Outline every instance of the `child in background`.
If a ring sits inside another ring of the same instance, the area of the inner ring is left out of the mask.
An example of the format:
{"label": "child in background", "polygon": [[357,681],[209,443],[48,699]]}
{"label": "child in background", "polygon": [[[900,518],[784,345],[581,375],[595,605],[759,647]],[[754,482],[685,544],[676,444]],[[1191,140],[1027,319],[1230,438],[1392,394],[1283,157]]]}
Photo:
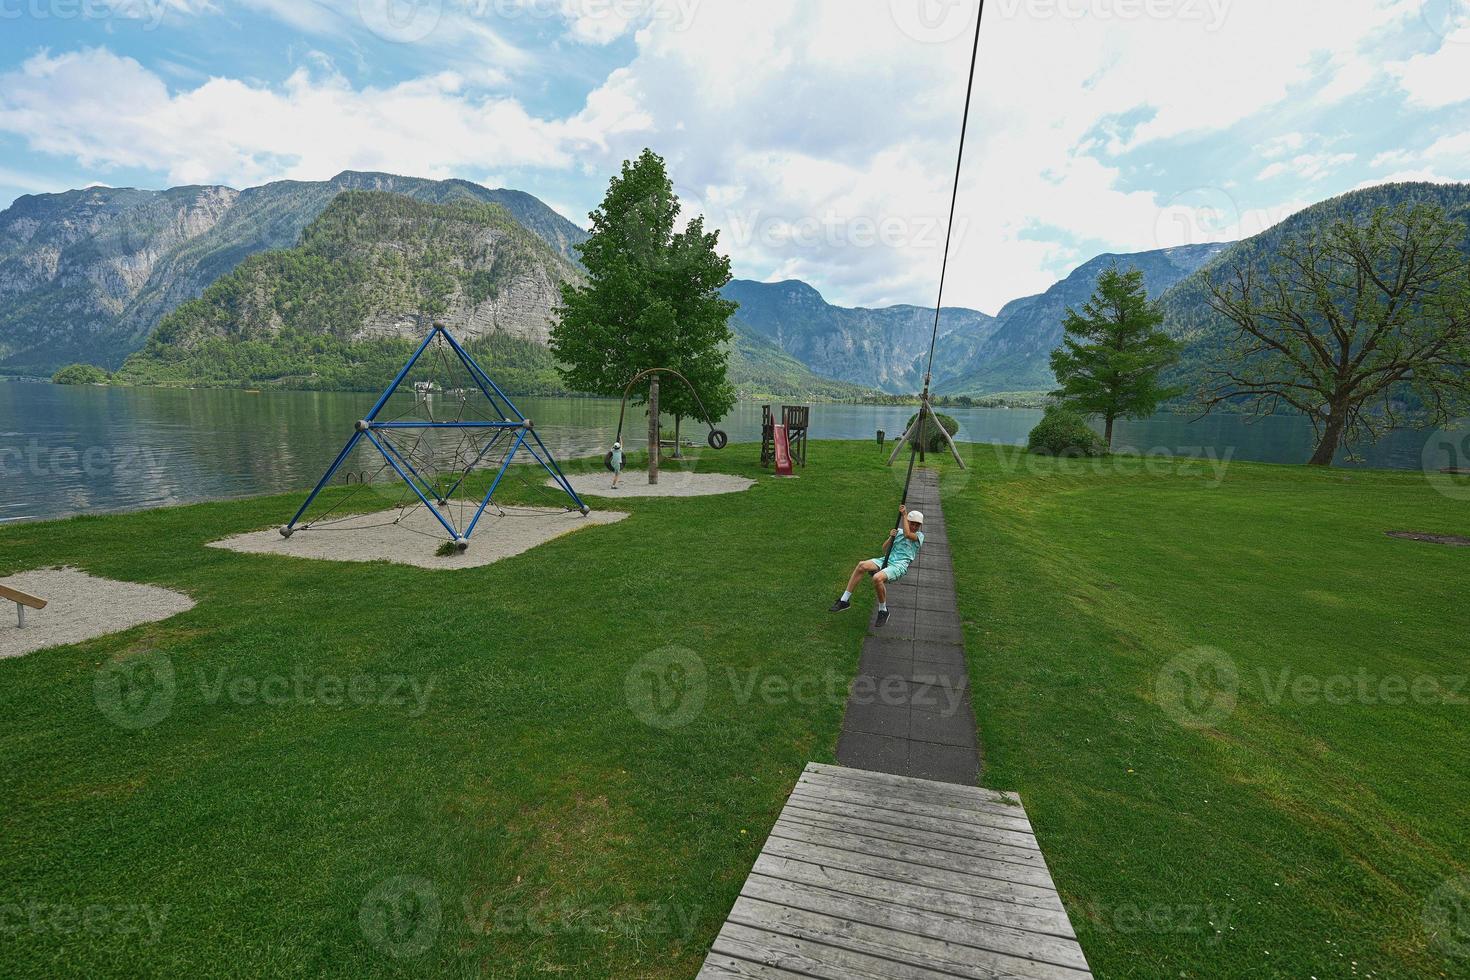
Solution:
{"label": "child in background", "polygon": [[616,490],[619,489],[619,483],[624,463],[624,456],[621,442],[615,442],[611,454],[611,464],[614,475],[612,482],[612,489]]}

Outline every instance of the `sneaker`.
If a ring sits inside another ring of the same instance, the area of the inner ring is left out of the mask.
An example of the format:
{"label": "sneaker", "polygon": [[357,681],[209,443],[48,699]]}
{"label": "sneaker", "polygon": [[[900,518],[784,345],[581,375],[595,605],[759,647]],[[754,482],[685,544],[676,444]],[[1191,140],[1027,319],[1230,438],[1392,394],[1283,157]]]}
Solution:
{"label": "sneaker", "polygon": [[885,610],[880,610],[877,614],[875,625],[877,627],[881,627],[885,626],[889,618],[889,611]]}
{"label": "sneaker", "polygon": [[852,604],[848,601],[838,600],[830,607],[829,612],[840,612],[848,610]]}

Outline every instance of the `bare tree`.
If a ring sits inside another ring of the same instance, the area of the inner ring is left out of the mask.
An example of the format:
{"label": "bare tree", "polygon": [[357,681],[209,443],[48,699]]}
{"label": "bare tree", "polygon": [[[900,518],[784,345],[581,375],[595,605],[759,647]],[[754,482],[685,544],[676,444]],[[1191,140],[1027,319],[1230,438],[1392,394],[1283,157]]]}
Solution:
{"label": "bare tree", "polygon": [[1470,263],[1461,249],[1467,230],[1430,205],[1378,210],[1364,222],[1345,219],[1286,242],[1265,269],[1245,258],[1222,276],[1209,275],[1210,306],[1233,323],[1236,339],[1223,360],[1208,372],[1201,397],[1207,411],[1228,402],[1243,402],[1256,415],[1270,414],[1288,405],[1310,418],[1319,443],[1309,463],[1330,466],[1339,448],[1376,438],[1389,427],[1441,424],[1459,414],[1470,399]]}

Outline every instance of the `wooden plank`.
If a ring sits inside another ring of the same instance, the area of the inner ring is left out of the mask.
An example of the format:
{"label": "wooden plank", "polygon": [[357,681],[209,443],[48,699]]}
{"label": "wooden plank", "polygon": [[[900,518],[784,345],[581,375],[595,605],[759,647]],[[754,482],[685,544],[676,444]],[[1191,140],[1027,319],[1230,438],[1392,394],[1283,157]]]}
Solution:
{"label": "wooden plank", "polygon": [[727,922],[714,943],[715,952],[781,968],[824,980],[933,980],[952,976],[939,971],[791,936],[749,927],[739,923]]}
{"label": "wooden plank", "polygon": [[958,822],[947,818],[910,813],[902,810],[878,809],[856,804],[848,804],[805,797],[793,797],[788,802],[786,810],[861,820],[880,826],[892,826],[940,834],[961,836],[977,841],[1040,852],[1033,835]]}
{"label": "wooden plank", "polygon": [[810,911],[743,896],[731,912],[730,921],[766,931],[815,942],[856,953],[862,953],[974,980],[995,980],[1002,977],[1021,977],[1039,980],[1078,980],[1078,970],[981,949],[942,939],[869,924],[849,918]]}
{"label": "wooden plank", "polygon": [[[992,791],[943,783],[936,783],[912,778],[835,766],[809,766],[802,778],[836,784],[849,784],[863,787],[879,795],[896,795],[921,802],[934,802],[1024,818],[1024,811],[1018,802]],[[921,674],[926,668],[915,667]]]}
{"label": "wooden plank", "polygon": [[1087,964],[1079,945],[1073,940],[1006,927],[987,921],[896,904],[756,874],[747,883],[742,896],[794,908],[798,908],[1003,954],[1048,963],[1073,970],[1087,970]]}
{"label": "wooden plank", "polygon": [[1052,888],[1051,878],[1044,864],[1029,866],[946,850],[884,836],[857,833],[828,826],[816,826],[788,820],[784,817],[773,828],[771,835],[796,842],[832,847],[929,866],[958,871],[1045,888]]}
{"label": "wooden plank", "polygon": [[709,955],[702,976],[777,980],[794,975],[837,980],[915,980],[938,976],[974,980],[1091,980],[1086,960],[1019,801],[988,790],[812,764],[798,779]]}
{"label": "wooden plank", "polygon": [[[874,803],[892,804],[897,801],[906,805],[910,803],[938,807],[974,822],[983,821],[1029,833],[1031,828],[1023,808],[1009,803],[1000,803],[977,799],[965,806],[945,798],[946,789],[956,784],[934,784],[942,788],[936,791],[925,788],[909,788],[862,782],[857,780],[820,774],[804,774],[799,777],[795,789],[824,794],[829,792],[855,794]],[[915,781],[912,777],[895,777]]]}
{"label": "wooden plank", "polygon": [[35,596],[7,586],[0,585],[0,599],[17,603],[23,606],[38,610],[44,609],[48,604],[48,602]]}
{"label": "wooden plank", "polygon": [[988,827],[1034,836],[1028,821],[1024,818],[1007,817],[976,810],[964,810],[939,804],[929,804],[876,796],[872,794],[850,791],[810,782],[799,782],[792,795],[814,800],[844,803],[947,819],[959,824]]}
{"label": "wooden plank", "polygon": [[1012,904],[1002,901],[950,891],[932,884],[917,884],[895,881],[858,872],[763,853],[756,861],[752,873],[856,896],[955,917],[985,922],[1024,932],[1029,932],[1075,940],[1069,921],[1063,913]]}
{"label": "wooden plank", "polygon": [[[799,777],[798,786],[828,788],[844,792],[867,794],[876,801],[903,801],[944,807],[957,811],[970,812],[1023,822],[1029,830],[1029,822],[1023,808],[1011,802],[976,794],[967,799],[954,792],[965,793],[967,788],[957,784],[933,782],[928,786],[908,786],[821,773],[808,773]],[[923,782],[914,778],[876,772],[872,774],[909,783]],[[918,671],[929,665],[917,664],[913,670]]]}
{"label": "wooden plank", "polygon": [[[1031,828],[1024,810],[1018,806],[977,801],[969,806],[961,806],[945,800],[942,793],[935,793],[925,790],[908,790],[863,784],[855,781],[828,776],[802,774],[793,790],[798,792],[805,791],[814,795],[843,794],[857,797],[860,802],[876,804],[908,806],[912,804],[937,808],[969,822],[983,823],[1029,833]],[[953,786],[957,784],[935,784],[942,786]],[[901,776],[897,778],[910,779],[914,777]]]}
{"label": "wooden plank", "polygon": [[951,833],[948,829],[937,832],[898,825],[878,823],[868,820],[788,807],[781,815],[781,822],[790,822],[820,829],[882,838],[913,845],[928,847],[936,851],[959,854],[1013,864],[1032,869],[1046,870],[1046,865],[1038,849],[988,842],[969,835]]}
{"label": "wooden plank", "polygon": [[927,865],[916,864],[897,858],[864,854],[837,848],[804,844],[773,837],[768,839],[764,852],[774,856],[790,858],[875,876],[909,884],[923,884],[962,894],[1059,912],[1064,911],[1058,895],[1052,889],[1014,883],[998,879]]}
{"label": "wooden plank", "polygon": [[743,980],[791,980],[791,978],[801,978],[806,975],[789,971],[778,967],[757,963],[720,953],[711,953],[697,976],[697,980],[720,980],[720,978],[743,978]]}

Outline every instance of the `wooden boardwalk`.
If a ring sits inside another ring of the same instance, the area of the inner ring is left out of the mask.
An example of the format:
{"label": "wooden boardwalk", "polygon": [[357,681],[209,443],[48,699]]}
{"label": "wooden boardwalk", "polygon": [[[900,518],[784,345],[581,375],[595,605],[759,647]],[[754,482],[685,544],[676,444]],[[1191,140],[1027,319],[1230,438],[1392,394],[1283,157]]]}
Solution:
{"label": "wooden boardwalk", "polygon": [[812,763],[801,776],[706,961],[700,977],[786,978],[1043,978],[1081,980],[1091,975],[1020,802],[1014,795],[906,777]]}

